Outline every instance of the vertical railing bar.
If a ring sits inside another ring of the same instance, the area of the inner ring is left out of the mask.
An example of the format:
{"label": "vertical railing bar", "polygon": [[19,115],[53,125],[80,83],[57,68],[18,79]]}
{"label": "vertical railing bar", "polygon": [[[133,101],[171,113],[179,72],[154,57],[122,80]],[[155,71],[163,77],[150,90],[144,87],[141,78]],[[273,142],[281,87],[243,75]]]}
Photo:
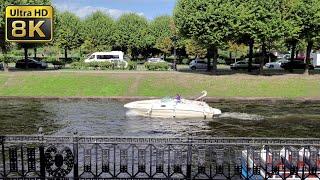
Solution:
{"label": "vertical railing bar", "polygon": [[249,149],[247,146],[247,153],[246,157],[247,155],[246,160],[246,172],[247,170],[246,179],[248,180],[249,178]]}
{"label": "vertical railing bar", "polygon": [[114,151],[114,157],[113,161],[114,165],[113,167],[114,171],[113,177],[116,177],[116,144],[113,144],[114,149],[113,153]]}
{"label": "vertical railing bar", "polygon": [[79,176],[78,163],[79,156],[78,151],[78,146],[79,148],[78,143],[79,143],[78,140],[77,131],[75,134],[74,132],[73,141],[73,146],[74,162],[74,168],[73,166],[74,175],[73,175],[75,180],[78,180],[79,177],[77,176]]}
{"label": "vertical railing bar", "polygon": [[[302,159],[303,163],[302,172],[302,177],[300,177],[304,180],[305,178],[304,170],[305,168],[305,162],[306,164],[305,159],[306,161],[305,154],[305,149],[307,148],[303,147],[303,154]],[[310,149],[308,146],[309,152],[309,159],[310,161],[311,153]],[[298,153],[298,159],[299,157],[299,151]],[[310,168],[310,162],[309,164],[309,170]],[[298,161],[299,163],[299,158]],[[298,169],[299,171],[299,166]]]}
{"label": "vertical railing bar", "polygon": [[2,151],[2,159],[3,163],[2,161],[3,165],[3,174],[5,178],[6,176],[6,170],[5,155],[5,146],[4,148],[5,137],[3,136],[1,137]]}
{"label": "vertical railing bar", "polygon": [[[132,162],[131,171],[132,169],[131,177],[133,177],[135,173],[134,172],[134,149],[135,145],[133,144],[130,145],[132,149],[131,152],[132,156],[131,160],[132,158]],[[136,147],[138,150],[140,149],[136,146]]]}
{"label": "vertical railing bar", "polygon": [[212,173],[213,169],[212,169],[213,155],[212,156],[213,152],[211,151],[213,148],[209,146],[208,151],[209,149],[210,161],[210,179],[212,179],[212,177],[213,171]]}
{"label": "vertical railing bar", "polygon": [[192,162],[192,143],[190,139],[190,136],[188,139],[188,143],[187,147],[188,145],[187,154],[187,171],[186,169],[187,173],[186,171],[187,180],[190,180],[191,178],[191,170],[192,164],[191,166]]}
{"label": "vertical railing bar", "polygon": [[[286,157],[282,158],[283,160],[282,159],[283,163],[283,167],[284,175],[284,180],[287,179],[286,172],[286,165],[287,151],[287,147],[283,148],[285,149],[285,155],[284,156]],[[288,156],[289,158],[289,155]]]}
{"label": "vertical railing bar", "polygon": [[21,149],[20,147],[21,153],[21,169],[22,177],[24,177],[24,163],[23,150],[23,146],[21,143]]}
{"label": "vertical railing bar", "polygon": [[41,179],[45,179],[46,174],[45,167],[45,156],[44,149],[44,145],[41,144],[39,147],[40,157],[40,173]]}
{"label": "vertical railing bar", "polygon": [[169,179],[171,176],[170,172],[171,158],[170,156],[171,152],[170,154],[171,149],[171,145],[169,143],[168,146],[168,169],[167,167],[168,175]]}
{"label": "vertical railing bar", "polygon": [[227,154],[228,158],[228,177],[226,178],[231,179],[231,150],[229,147],[227,153],[228,151],[228,156]]}
{"label": "vertical railing bar", "polygon": [[264,179],[267,179],[268,169],[268,160],[269,150],[269,146],[265,146],[265,153],[266,151],[265,159],[265,163],[264,161],[265,165],[265,175]]}
{"label": "vertical railing bar", "polygon": [[95,153],[96,161],[95,165],[96,163],[96,167],[95,170],[96,168],[95,177],[98,177],[98,144],[97,143],[93,144],[95,145]]}
{"label": "vertical railing bar", "polygon": [[38,133],[40,144],[39,148],[40,158],[40,175],[41,179],[45,179],[46,177],[46,171],[45,166],[46,164],[45,159],[45,155],[44,148],[45,150],[44,143],[44,137],[43,132],[41,127],[40,126]]}
{"label": "vertical railing bar", "polygon": [[149,157],[150,163],[149,162],[150,165],[150,169],[149,167],[150,172],[149,177],[153,176],[152,175],[152,158],[153,160],[152,155],[152,145],[149,144],[150,152],[150,159]]}

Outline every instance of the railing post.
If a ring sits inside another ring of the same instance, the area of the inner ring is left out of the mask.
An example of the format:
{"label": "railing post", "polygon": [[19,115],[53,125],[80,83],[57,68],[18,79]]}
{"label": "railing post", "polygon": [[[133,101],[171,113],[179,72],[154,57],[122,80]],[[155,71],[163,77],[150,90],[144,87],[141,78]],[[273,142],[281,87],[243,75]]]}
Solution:
{"label": "railing post", "polygon": [[6,170],[5,155],[5,146],[4,148],[5,137],[3,136],[0,137],[1,147],[2,155],[2,159],[3,163],[2,161],[3,165],[3,176],[6,177]]}
{"label": "railing post", "polygon": [[46,164],[45,158],[44,137],[43,132],[41,126],[38,131],[38,139],[40,142],[39,148],[40,158],[40,177],[41,179],[45,179],[46,177],[46,172],[45,168]]}
{"label": "railing post", "polygon": [[187,160],[187,167],[186,178],[187,180],[191,180],[192,176],[191,178],[192,174],[192,143],[189,137],[188,140],[188,145]]}
{"label": "railing post", "polygon": [[78,140],[79,140],[77,132],[75,132],[73,138],[73,147],[74,161],[74,165],[73,169],[74,175],[73,175],[75,180],[79,179],[78,164]]}

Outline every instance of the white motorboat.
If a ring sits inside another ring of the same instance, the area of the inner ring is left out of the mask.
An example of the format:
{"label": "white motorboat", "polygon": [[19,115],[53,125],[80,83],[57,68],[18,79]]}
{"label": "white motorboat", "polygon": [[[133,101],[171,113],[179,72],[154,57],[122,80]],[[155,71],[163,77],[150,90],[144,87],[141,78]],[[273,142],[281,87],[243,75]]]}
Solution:
{"label": "white motorboat", "polygon": [[149,100],[137,101],[129,103],[123,106],[128,109],[133,113],[140,116],[154,117],[167,118],[207,118],[216,117],[221,114],[221,110],[210,107],[208,104],[200,100],[206,96],[207,92],[203,90],[203,95],[198,98],[194,100],[190,100],[184,99],[178,100],[174,98],[168,98]]}

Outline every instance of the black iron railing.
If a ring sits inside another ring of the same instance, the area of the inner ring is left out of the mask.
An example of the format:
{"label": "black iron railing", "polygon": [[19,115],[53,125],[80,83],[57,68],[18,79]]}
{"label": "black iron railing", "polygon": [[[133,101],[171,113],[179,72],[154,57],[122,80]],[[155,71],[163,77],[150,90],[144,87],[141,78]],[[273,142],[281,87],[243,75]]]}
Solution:
{"label": "black iron railing", "polygon": [[291,179],[320,179],[320,139],[296,139],[274,138],[212,138],[208,139],[186,138],[153,138],[109,137],[84,137],[75,135],[70,137],[47,136],[40,134],[36,136],[0,136],[0,179],[20,178],[25,179],[84,179],[88,178],[95,179]]}

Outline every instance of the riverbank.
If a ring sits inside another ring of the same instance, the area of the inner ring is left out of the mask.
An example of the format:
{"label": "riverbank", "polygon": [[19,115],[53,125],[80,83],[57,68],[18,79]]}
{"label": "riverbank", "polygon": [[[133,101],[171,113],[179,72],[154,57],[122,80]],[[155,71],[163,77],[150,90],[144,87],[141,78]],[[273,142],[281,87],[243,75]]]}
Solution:
{"label": "riverbank", "polygon": [[184,97],[192,98],[196,96],[203,90],[207,90],[210,98],[206,99],[210,102],[218,101],[223,99],[246,100],[270,100],[268,101],[293,99],[301,101],[320,101],[320,75],[305,76],[301,75],[286,75],[264,76],[237,74],[216,76],[207,74],[175,72],[157,72],[153,73],[147,72],[124,72],[120,73],[116,72],[110,72],[106,73],[100,72],[73,72],[51,71],[23,71],[19,72],[0,73],[0,96],[3,98],[17,97],[30,98],[72,98],[76,99],[87,98],[91,99],[100,98],[124,100],[134,100],[167,96],[173,96],[178,92]]}
{"label": "riverbank", "polygon": [[[160,97],[132,96],[112,96],[108,97],[96,96],[87,97],[73,96],[68,97],[50,96],[0,96],[0,100],[14,100],[18,99],[25,100],[44,100],[48,101],[52,100],[73,101],[102,101],[109,102],[107,101],[124,102],[129,102],[143,100],[159,99]],[[320,103],[320,99],[319,97],[311,98],[283,98],[261,97],[225,97],[227,98],[219,97],[207,97],[203,100],[208,103],[229,102],[233,102],[244,103],[249,102],[256,103],[260,103],[264,102],[268,104],[279,103],[284,103],[288,102],[295,103]],[[183,98],[192,100],[196,97],[184,97]]]}

